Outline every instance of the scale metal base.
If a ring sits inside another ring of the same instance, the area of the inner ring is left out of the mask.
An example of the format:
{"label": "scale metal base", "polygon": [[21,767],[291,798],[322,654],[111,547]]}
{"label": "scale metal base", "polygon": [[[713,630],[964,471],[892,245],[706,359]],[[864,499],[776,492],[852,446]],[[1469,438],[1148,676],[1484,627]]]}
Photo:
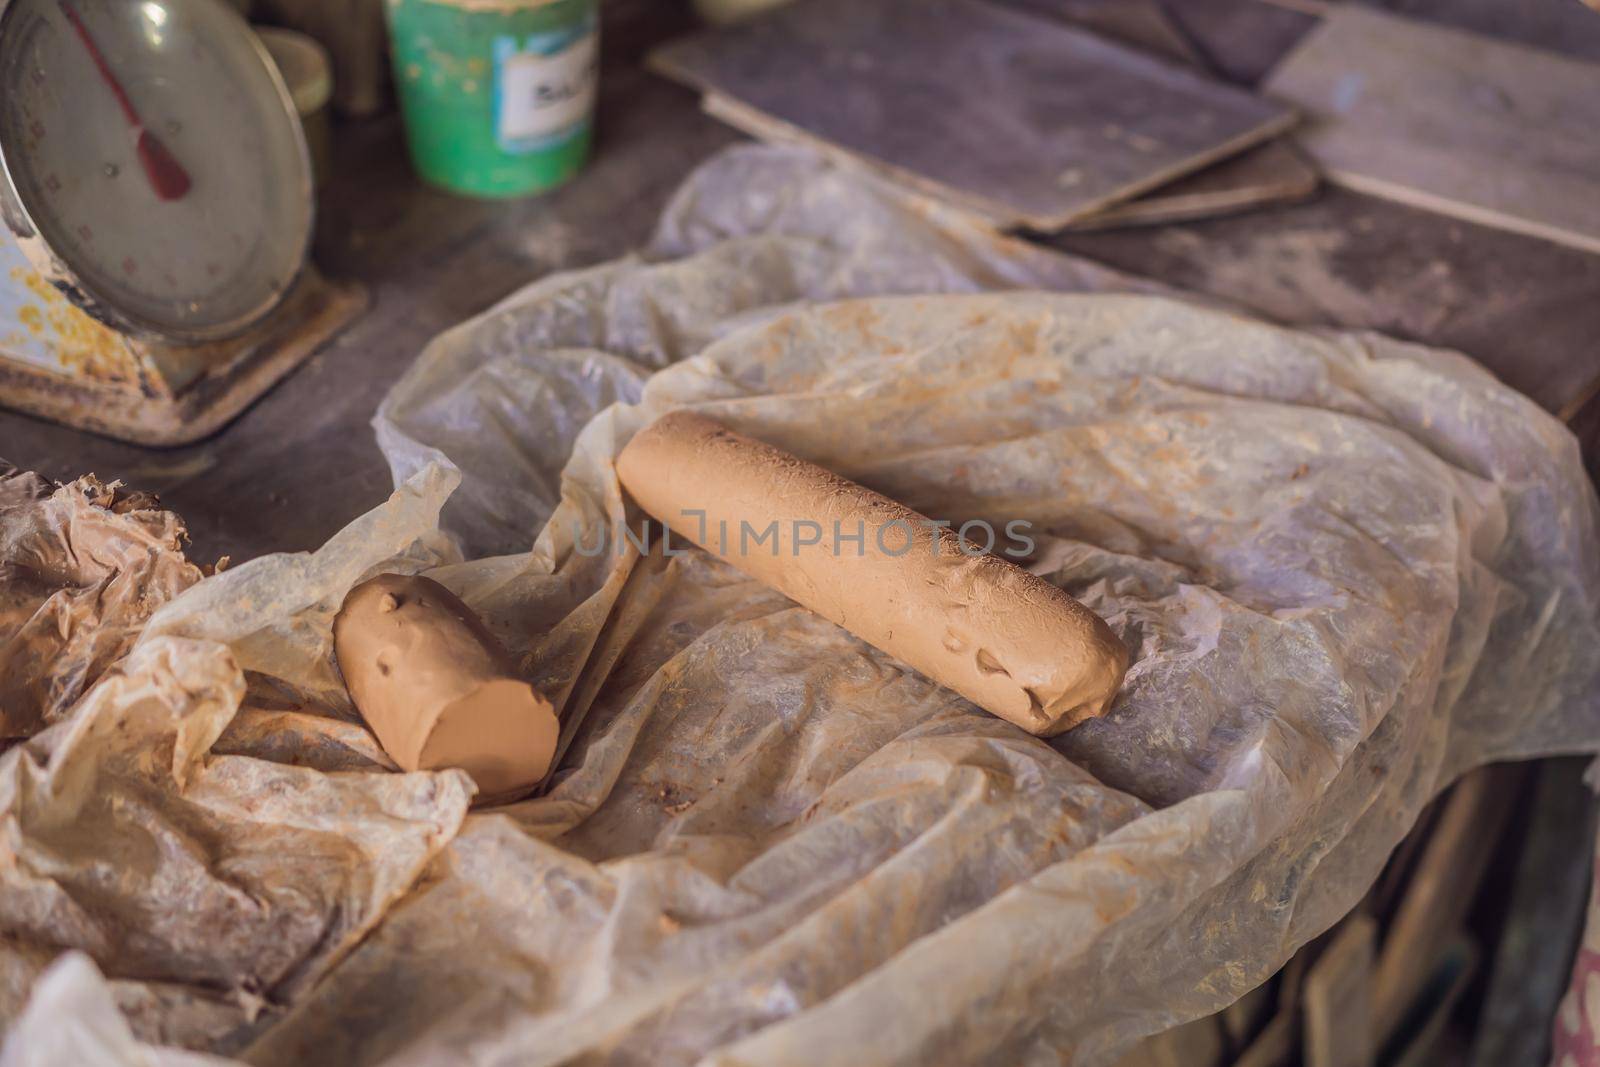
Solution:
{"label": "scale metal base", "polygon": [[[130,338],[95,321],[52,288],[30,287],[42,311],[28,322],[30,358],[23,357],[23,332],[0,330],[0,405],[110,437],[146,446],[169,447],[191,443],[216,432],[366,310],[368,295],[360,283],[329,281],[308,265],[280,306],[264,322],[236,338],[198,345],[171,346]],[[41,341],[52,349],[52,365],[44,365],[36,354]]]}

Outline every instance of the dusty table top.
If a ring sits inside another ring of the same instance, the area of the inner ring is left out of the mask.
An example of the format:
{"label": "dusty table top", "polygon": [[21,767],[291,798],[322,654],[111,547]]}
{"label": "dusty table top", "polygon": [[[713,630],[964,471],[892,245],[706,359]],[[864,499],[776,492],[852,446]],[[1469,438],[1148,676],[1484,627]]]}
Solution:
{"label": "dusty table top", "polygon": [[[426,189],[409,172],[397,116],[340,126],[334,179],[320,202],[319,262],[332,274],[362,278],[373,292],[373,310],[220,434],[195,446],[159,451],[129,446],[0,410],[0,458],[60,480],[91,472],[156,492],[189,523],[196,560],[311,549],[389,494],[391,477],[367,425],[381,398],[431,337],[545,273],[607,261],[644,242],[670,192],[700,161],[741,136],[699,113],[695,95],[642,70],[646,49],[694,25],[686,9],[652,0],[608,0],[595,157],[573,183],[547,196],[513,203],[470,202]],[[1056,247],[1188,288],[1224,296],[1286,323],[1367,327],[1468,352],[1549,409],[1573,421],[1594,466],[1600,446],[1600,257],[1476,226],[1331,188],[1308,203],[1202,222],[1053,237]],[[1311,17],[1250,0],[1186,0],[1169,8],[1223,72],[1251,84],[1311,26]],[[1514,22],[1495,1],[1392,0],[1394,10],[1497,33],[1600,62],[1600,18],[1575,5],[1554,5]]]}

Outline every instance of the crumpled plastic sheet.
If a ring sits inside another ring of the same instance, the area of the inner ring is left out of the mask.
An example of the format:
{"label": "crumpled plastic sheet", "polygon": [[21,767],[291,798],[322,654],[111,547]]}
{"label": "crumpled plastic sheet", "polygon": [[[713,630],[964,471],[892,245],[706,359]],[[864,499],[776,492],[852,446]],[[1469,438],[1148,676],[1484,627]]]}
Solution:
{"label": "crumpled plastic sheet", "polygon": [[110,665],[128,652],[150,614],[203,576],[183,555],[181,523],[146,494],[126,492],[88,476],[58,487],[33,474],[0,465],[0,727],[6,740],[26,737],[59,720]]}
{"label": "crumpled plastic sheet", "polygon": [[[281,690],[263,677],[248,700],[245,670],[257,646],[164,635],[163,611],[204,612],[220,585],[233,612],[253,610],[251,577],[263,566],[283,578],[284,561],[255,561],[223,583],[208,583],[182,553],[183,524],[146,497],[123,495],[89,477],[55,489],[32,475],[0,479],[0,588],[10,610],[0,627],[0,655],[5,656],[6,721],[23,737],[0,757],[0,1015],[13,1020],[40,971],[65,948],[89,954],[114,978],[113,988],[81,995],[114,1001],[148,1040],[220,1047],[271,1008],[309,988],[403,896],[462,825],[473,787],[464,773],[392,775],[393,765],[360,725],[286,708]],[[85,1059],[71,1051],[88,1036],[75,1030],[42,1041],[21,1023],[5,1054],[17,1063],[145,1062],[136,1058]],[[356,523],[366,552],[383,544],[368,524]],[[80,955],[57,983],[94,971]],[[61,1021],[46,1014],[34,1034],[53,1034]],[[281,648],[258,655],[289,664]],[[324,571],[337,540],[318,554]],[[428,542],[407,531],[405,547]]]}
{"label": "crumpled plastic sheet", "polygon": [[[681,190],[646,257],[545,279],[430,344],[374,422],[400,489],[317,553],[258,559],[193,586],[154,613],[132,655],[58,723],[0,759],[7,845],[5,970],[20,977],[74,947],[42,977],[4,1052],[6,1067],[92,1047],[83,1064],[185,1063],[173,1045],[265,1064],[833,1064],[1106,1063],[1143,1035],[1230,1004],[1356,903],[1431,795],[1480,762],[1595,749],[1600,737],[1597,505],[1569,432],[1465,358],[1368,334],[1297,332],[1164,295],[1095,266],[1015,244],[793,151],[745,147],[708,162]],[[941,519],[1032,522],[1032,569],[1078,596],[1126,639],[1135,660],[1109,715],[1046,743],[988,715],[707,555],[584,551],[629,516],[611,464],[627,437],[661,412],[685,405],[813,459]],[[382,569],[427,571],[488,617],[562,712],[564,757],[541,796],[468,814],[460,774],[389,774],[362,740],[329,656],[329,618],[347,587]],[[247,696],[254,723],[229,756],[211,747]]]}

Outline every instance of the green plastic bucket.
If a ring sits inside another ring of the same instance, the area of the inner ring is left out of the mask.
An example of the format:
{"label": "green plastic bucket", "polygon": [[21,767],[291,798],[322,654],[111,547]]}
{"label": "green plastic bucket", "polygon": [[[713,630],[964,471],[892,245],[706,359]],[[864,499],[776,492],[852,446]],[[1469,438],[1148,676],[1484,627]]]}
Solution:
{"label": "green plastic bucket", "polygon": [[598,0],[386,0],[394,70],[412,162],[423,180],[451,191],[482,197],[511,197],[539,192],[561,184],[580,170],[589,149],[598,60]]}

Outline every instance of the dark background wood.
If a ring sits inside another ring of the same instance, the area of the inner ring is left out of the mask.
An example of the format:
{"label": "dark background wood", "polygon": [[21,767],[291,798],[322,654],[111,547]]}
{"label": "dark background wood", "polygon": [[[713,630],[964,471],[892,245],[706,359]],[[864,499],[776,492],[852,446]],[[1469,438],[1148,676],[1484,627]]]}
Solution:
{"label": "dark background wood", "polygon": [[1123,45],[1112,35],[1087,32],[1074,19],[1041,17],[984,0],[812,0],[779,8],[770,16],[685,38],[653,53],[649,66],[683,82],[737,102],[759,124],[735,123],[748,131],[838,154],[941,199],[962,204],[999,225],[1058,229],[1140,192],[1159,187],[1282,131],[1294,121],[1292,108],[1196,74],[1190,65]]}
{"label": "dark background wood", "polygon": [[[410,176],[396,115],[338,127],[335,177],[320,201],[318,259],[328,271],[366,280],[375,298],[372,312],[215,438],[183,449],[152,452],[0,411],[0,457],[60,480],[91,472],[155,491],[188,521],[198,560],[315,548],[352,518],[385,499],[392,485],[368,423],[382,396],[432,336],[546,272],[612,259],[645,241],[667,196],[695,165],[740,136],[700,113],[693,94],[643,70],[646,50],[695,26],[685,4],[663,0],[608,0],[595,160],[571,185],[544,197],[513,203],[479,203],[432,192]],[[1205,222],[1062,236],[1049,243],[1130,271],[1232,299],[1286,322],[1362,326],[1464,350],[1551,410],[1573,415],[1593,460],[1600,447],[1600,403],[1591,396],[1600,377],[1600,258],[1334,189],[1309,202]],[[1312,24],[1312,17],[1253,0],[1172,0],[1167,9],[1220,71],[1244,84],[1254,83]],[[1600,62],[1600,17],[1571,0],[1392,0],[1405,13],[1495,32]]]}

